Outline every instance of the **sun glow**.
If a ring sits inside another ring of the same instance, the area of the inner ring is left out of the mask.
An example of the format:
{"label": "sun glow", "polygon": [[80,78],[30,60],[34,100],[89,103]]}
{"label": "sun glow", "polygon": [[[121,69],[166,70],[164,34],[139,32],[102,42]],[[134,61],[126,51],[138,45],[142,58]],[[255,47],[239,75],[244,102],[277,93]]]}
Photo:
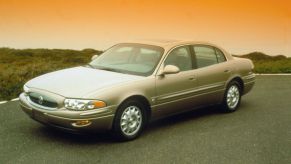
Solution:
{"label": "sun glow", "polygon": [[261,51],[273,55],[282,54],[291,56],[291,50],[289,45],[291,45],[291,1],[285,0],[222,0],[218,1],[214,0],[161,0],[157,1],[153,0],[40,0],[0,0],[0,47],[5,46],[15,48],[63,48],[78,49],[89,48],[104,49],[117,42],[130,39],[149,38],[157,38],[180,39],[203,40],[213,42],[224,47],[232,53],[240,54],[247,53],[251,51]]}

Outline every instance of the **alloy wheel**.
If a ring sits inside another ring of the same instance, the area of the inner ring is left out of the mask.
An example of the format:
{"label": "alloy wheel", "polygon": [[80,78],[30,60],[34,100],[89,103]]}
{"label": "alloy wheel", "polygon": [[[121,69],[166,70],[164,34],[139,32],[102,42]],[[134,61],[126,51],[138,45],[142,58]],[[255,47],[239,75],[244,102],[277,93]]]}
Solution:
{"label": "alloy wheel", "polygon": [[134,135],[138,132],[141,127],[142,121],[142,114],[140,108],[139,108],[136,106],[128,106],[124,111],[121,116],[120,122],[120,126],[122,131],[125,135],[130,136]]}

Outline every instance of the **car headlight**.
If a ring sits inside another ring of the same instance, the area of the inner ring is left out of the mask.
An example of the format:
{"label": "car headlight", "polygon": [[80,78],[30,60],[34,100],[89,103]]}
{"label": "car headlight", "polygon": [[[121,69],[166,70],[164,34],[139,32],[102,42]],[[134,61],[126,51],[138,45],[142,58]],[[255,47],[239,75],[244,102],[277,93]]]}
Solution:
{"label": "car headlight", "polygon": [[29,88],[25,85],[23,86],[23,90],[26,94],[27,93],[29,92]]}
{"label": "car headlight", "polygon": [[74,99],[65,99],[64,102],[65,108],[72,110],[88,110],[95,109],[99,108],[106,107],[106,103],[102,101],[98,100],[90,100]]}

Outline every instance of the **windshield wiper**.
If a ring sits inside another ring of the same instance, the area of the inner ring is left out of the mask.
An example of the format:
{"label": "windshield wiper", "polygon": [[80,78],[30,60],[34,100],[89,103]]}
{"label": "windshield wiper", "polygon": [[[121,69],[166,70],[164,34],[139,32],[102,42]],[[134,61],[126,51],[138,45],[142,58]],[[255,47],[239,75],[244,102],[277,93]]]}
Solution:
{"label": "windshield wiper", "polygon": [[114,72],[122,72],[116,69],[104,67],[100,67],[102,68],[97,68],[97,69],[109,71]]}
{"label": "windshield wiper", "polygon": [[95,66],[91,64],[87,64],[87,65],[84,66],[87,67],[88,67],[96,69],[108,71],[122,73],[122,71],[117,69],[105,67],[99,66]]}

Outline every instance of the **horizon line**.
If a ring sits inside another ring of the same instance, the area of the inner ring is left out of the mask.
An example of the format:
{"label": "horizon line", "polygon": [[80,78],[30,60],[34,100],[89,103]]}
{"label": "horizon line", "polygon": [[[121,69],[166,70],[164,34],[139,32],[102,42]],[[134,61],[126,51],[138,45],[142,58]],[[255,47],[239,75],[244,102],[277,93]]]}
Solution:
{"label": "horizon line", "polygon": [[[0,49],[5,49],[3,48],[18,50],[27,50],[31,49],[31,50],[35,49],[39,49],[56,50],[69,50],[82,51],[87,49],[91,49],[97,51],[103,52],[107,49],[103,50],[92,48],[88,48],[90,47],[86,48],[79,49],[69,48],[15,48],[3,46],[2,48],[0,45]],[[280,56],[285,56],[287,58],[291,58],[291,56],[285,55],[283,54],[271,55],[267,53],[260,51],[252,51],[248,53],[240,54],[231,53],[228,51],[226,51],[230,54],[236,56],[241,56],[250,54],[255,53],[261,53],[261,54],[273,57]]]}

